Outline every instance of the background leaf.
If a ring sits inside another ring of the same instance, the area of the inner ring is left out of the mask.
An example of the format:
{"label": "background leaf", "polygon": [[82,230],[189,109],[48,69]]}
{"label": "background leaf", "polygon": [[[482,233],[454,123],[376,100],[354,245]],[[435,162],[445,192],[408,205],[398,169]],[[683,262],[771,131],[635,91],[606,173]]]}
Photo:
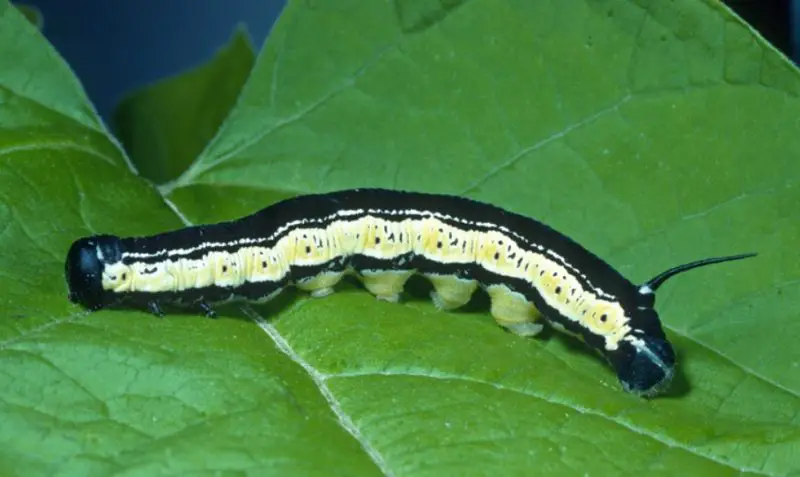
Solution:
{"label": "background leaf", "polygon": [[21,14],[38,29],[41,30],[44,25],[44,18],[40,10],[35,6],[24,4],[18,3],[14,3],[13,6],[18,9]]}
{"label": "background leaf", "polygon": [[[19,14],[0,6],[0,56],[14,59],[13,68],[0,71],[5,98],[0,143],[0,236],[4,318],[0,333],[0,473],[11,475],[157,475],[233,471],[287,475],[485,475],[501,469],[509,474],[662,473],[790,475],[800,473],[798,310],[798,208],[798,71],[716,2],[563,1],[559,2],[291,2],[262,51],[235,107],[198,160],[162,194],[132,172],[61,62]],[[438,313],[425,298],[425,284],[417,282],[403,305],[381,303],[351,284],[322,301],[292,291],[265,307],[226,308],[216,322],[181,313],[159,321],[143,313],[111,311],[88,314],[66,303],[62,273],[64,253],[73,239],[89,233],[149,234],[195,223],[233,218],[294,194],[365,185],[460,193],[538,217],[586,244],[636,281],[694,258],[756,250],[758,259],[694,271],[666,285],[657,305],[681,358],[680,375],[670,395],[647,402],[621,392],[611,371],[577,343],[554,333],[537,340],[514,337],[494,325],[481,298],[464,312]]]}
{"label": "background leaf", "polygon": [[255,57],[254,50],[243,26],[235,32],[229,43],[219,50],[209,62],[194,69],[143,88],[127,96],[117,108],[114,116],[115,132],[125,147],[141,175],[157,183],[164,183],[177,177],[190,165],[214,135],[234,104],[252,68]]}

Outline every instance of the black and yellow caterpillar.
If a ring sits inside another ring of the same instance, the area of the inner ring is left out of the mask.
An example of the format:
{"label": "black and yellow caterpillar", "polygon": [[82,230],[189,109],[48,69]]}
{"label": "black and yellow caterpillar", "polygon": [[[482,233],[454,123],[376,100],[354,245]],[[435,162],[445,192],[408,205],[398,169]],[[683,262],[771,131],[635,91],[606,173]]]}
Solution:
{"label": "black and yellow caterpillar", "polygon": [[656,289],[672,276],[695,267],[754,256],[750,254],[706,259],[671,268],[641,285],[634,285],[601,259],[567,237],[536,220],[487,204],[461,197],[377,189],[357,189],[301,196],[280,202],[239,220],[211,225],[195,226],[148,237],[121,238],[105,234],[75,240],[67,255],[65,270],[70,300],[93,310],[122,303],[144,308],[161,317],[161,305],[171,304],[197,308],[209,316],[216,316],[210,304],[239,299],[262,302],[271,299],[290,284],[319,297],[328,295],[345,274],[354,273],[371,293],[383,300],[397,302],[408,278],[419,273],[433,283],[432,300],[439,309],[450,310],[465,305],[480,286],[491,298],[491,314],[499,324],[518,335],[533,336],[541,330],[540,316],[556,328],[577,336],[609,361],[626,391],[649,397],[666,388],[674,375],[675,355],[654,309]]}

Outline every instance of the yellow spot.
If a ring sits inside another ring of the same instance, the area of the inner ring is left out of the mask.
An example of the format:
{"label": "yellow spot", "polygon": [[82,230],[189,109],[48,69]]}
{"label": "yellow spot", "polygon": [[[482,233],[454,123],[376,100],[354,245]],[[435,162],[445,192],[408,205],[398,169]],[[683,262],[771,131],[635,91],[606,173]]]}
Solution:
{"label": "yellow spot", "polygon": [[119,262],[118,263],[106,265],[104,269],[101,282],[104,290],[112,290],[118,293],[130,291],[130,286],[134,278],[131,268]]}
{"label": "yellow spot", "polygon": [[588,311],[584,321],[587,327],[597,334],[607,336],[613,335],[624,323],[614,306],[611,303],[598,301]]}
{"label": "yellow spot", "polygon": [[165,292],[177,290],[177,281],[172,275],[167,272],[167,264],[163,262],[152,264],[137,262],[131,265],[131,269],[133,276],[131,282],[129,291],[142,292]]}
{"label": "yellow spot", "polygon": [[222,287],[236,287],[243,283],[245,279],[238,254],[221,251],[209,253],[209,260],[212,265],[213,275],[215,284]]}
{"label": "yellow spot", "polygon": [[364,237],[362,254],[381,259],[389,260],[408,253],[413,250],[407,228],[407,222],[394,222],[372,217],[368,217],[364,229]]}
{"label": "yellow spot", "polygon": [[498,241],[502,240],[503,235],[495,232],[481,232],[477,234],[475,260],[479,264],[491,271],[496,271],[498,262],[500,257]]}
{"label": "yellow spot", "polygon": [[291,232],[286,236],[291,247],[288,254],[289,259],[292,264],[313,266],[325,263],[330,260],[330,250],[325,239],[327,232],[323,229],[316,228],[312,229],[299,229]]}

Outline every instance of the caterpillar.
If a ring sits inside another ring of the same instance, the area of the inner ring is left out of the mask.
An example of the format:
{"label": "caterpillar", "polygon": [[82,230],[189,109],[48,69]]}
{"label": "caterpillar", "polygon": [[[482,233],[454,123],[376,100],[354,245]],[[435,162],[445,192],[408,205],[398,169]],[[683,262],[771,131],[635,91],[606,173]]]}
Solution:
{"label": "caterpillar", "polygon": [[520,336],[536,336],[546,324],[577,337],[602,356],[614,370],[623,390],[647,398],[666,390],[675,374],[676,358],[655,310],[655,291],[672,276],[697,267],[756,256],[752,253],[699,260],[674,267],[637,286],[600,258],[566,236],[536,220],[483,202],[457,196],[382,189],[352,189],[320,194],[303,195],[278,202],[240,220],[190,227],[150,236],[124,238],[103,234],[74,240],[66,256],[65,271],[69,300],[91,310],[121,305],[142,308],[163,317],[162,305],[179,305],[216,317],[212,304],[236,300],[266,302],[291,285],[318,297],[327,296],[346,274],[355,274],[368,291],[383,301],[398,302],[407,280],[416,273],[432,282],[431,300],[440,310],[454,310],[468,303],[476,290],[482,288],[490,298],[490,313],[499,325]]}

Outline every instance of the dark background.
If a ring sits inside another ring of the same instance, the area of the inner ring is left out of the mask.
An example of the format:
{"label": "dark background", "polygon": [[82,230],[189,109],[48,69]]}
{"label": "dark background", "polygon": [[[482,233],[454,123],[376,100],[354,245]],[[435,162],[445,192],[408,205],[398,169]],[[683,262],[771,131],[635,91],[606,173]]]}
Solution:
{"label": "dark background", "polygon": [[[256,51],[260,48],[287,0],[28,0],[20,3],[37,6],[44,16],[44,34],[72,67],[102,116],[108,121],[116,104],[123,94],[133,89],[207,61],[217,49],[228,41],[237,25],[246,24]],[[800,58],[800,33],[790,26],[800,23],[800,0],[726,0],[730,5],[767,39],[797,62]]]}

